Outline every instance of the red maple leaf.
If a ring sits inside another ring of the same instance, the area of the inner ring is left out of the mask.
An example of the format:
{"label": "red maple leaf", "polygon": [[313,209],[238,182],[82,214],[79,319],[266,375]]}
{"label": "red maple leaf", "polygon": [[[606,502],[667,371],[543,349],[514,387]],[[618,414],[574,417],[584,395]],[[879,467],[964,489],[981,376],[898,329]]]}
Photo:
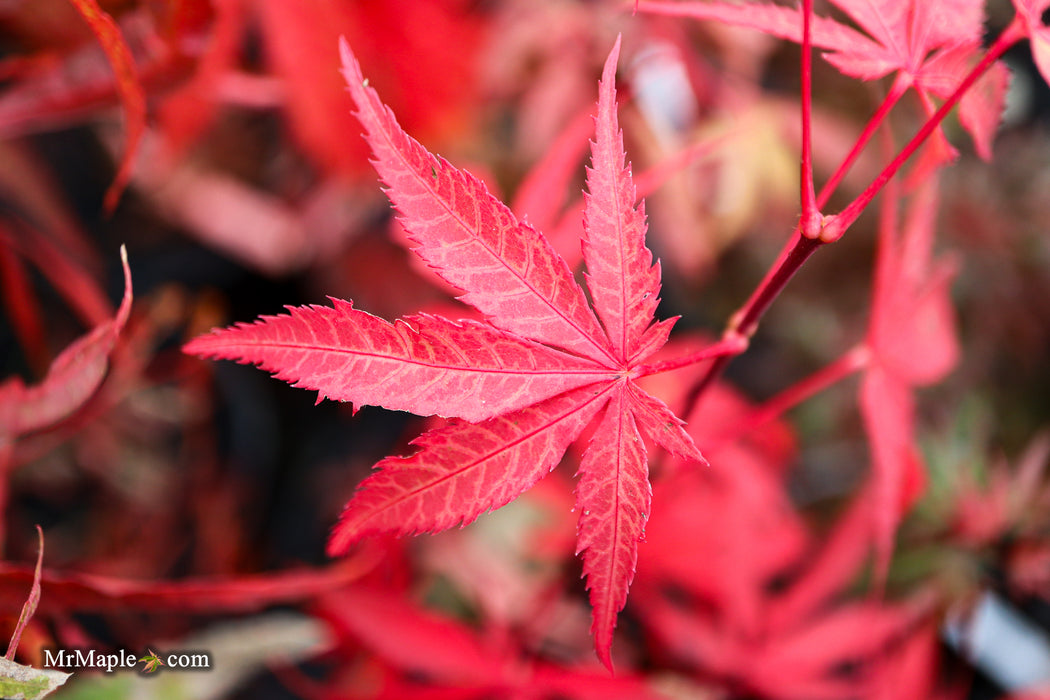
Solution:
{"label": "red maple leaf", "polygon": [[664,404],[634,384],[641,375],[668,368],[641,364],[665,343],[674,320],[653,322],[660,288],[660,270],[646,246],[643,207],[635,207],[635,192],[616,117],[614,80],[619,41],[605,64],[600,90],[584,220],[584,253],[593,308],[567,265],[539,232],[520,220],[474,176],[433,155],[405,133],[365,79],[347,43],[342,42],[343,69],[379,173],[420,257],[487,318],[487,324],[418,314],[392,324],[353,308],[350,302],[333,300],[333,307],[302,307],[199,337],[185,346],[188,353],[257,364],[280,378],[333,399],[455,419],[417,438],[415,455],[383,459],[348,504],[329,541],[329,553],[339,554],[371,534],[436,532],[471,520],[516,498],[557,465],[568,447],[599,414],[600,422],[583,457],[577,491],[578,545],[594,611],[592,631],[599,656],[608,668],[616,615],[625,604],[650,506],[647,458],[642,432],[673,453],[697,461],[704,460],[678,418]]}

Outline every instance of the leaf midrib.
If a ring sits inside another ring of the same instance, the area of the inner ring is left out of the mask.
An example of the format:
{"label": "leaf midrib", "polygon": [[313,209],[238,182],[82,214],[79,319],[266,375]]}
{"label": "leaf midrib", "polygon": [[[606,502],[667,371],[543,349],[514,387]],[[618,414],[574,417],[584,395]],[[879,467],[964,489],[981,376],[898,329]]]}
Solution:
{"label": "leaf midrib", "polygon": [[[421,360],[380,354],[373,352],[351,350],[344,347],[286,343],[267,341],[263,343],[247,344],[243,342],[214,347],[223,347],[233,349],[247,346],[252,347],[321,352],[369,357],[419,366],[454,371],[499,374],[517,374],[541,376],[548,375],[569,375],[588,376],[592,375],[602,378],[619,376],[608,367],[596,364],[591,368],[585,367],[560,369],[556,368],[534,370],[506,368],[487,368],[468,365],[446,365],[426,362]],[[580,358],[582,362],[586,358]]]}

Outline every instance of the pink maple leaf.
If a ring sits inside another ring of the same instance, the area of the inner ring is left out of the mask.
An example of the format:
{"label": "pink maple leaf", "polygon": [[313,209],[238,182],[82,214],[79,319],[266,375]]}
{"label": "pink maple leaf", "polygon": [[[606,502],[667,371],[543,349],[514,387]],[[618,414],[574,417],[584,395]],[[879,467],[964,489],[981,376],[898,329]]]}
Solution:
{"label": "pink maple leaf", "polygon": [[665,344],[673,321],[654,322],[660,287],[660,269],[645,246],[645,216],[636,196],[617,121],[614,82],[619,40],[608,57],[601,82],[584,220],[584,253],[593,308],[567,265],[541,233],[520,220],[474,176],[433,155],[403,131],[363,75],[346,41],[341,44],[344,72],[379,173],[419,256],[486,318],[487,324],[420,315],[389,323],[334,299],[333,308],[310,306],[202,336],[188,343],[185,351],[207,357],[253,363],[300,387],[317,390],[322,397],[456,419],[415,439],[415,455],[383,459],[348,504],[329,541],[329,553],[340,554],[361,538],[378,533],[416,534],[469,523],[485,511],[505,505],[549,472],[592,420],[600,416],[598,427],[583,457],[577,494],[579,541],[594,614],[592,629],[599,658],[611,669],[611,646],[616,617],[626,601],[651,500],[643,432],[672,453],[698,462],[704,459],[678,419],[664,404],[639,388],[634,380],[658,369],[641,363]]}

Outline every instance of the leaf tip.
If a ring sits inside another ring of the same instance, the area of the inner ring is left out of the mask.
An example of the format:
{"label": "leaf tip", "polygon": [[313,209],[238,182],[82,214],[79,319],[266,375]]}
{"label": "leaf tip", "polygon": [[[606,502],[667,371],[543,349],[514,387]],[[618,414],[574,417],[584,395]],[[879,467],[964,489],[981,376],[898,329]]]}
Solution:
{"label": "leaf tip", "polygon": [[201,334],[185,343],[181,346],[181,351],[185,354],[201,357],[205,357],[209,356],[209,350],[207,346],[207,339],[215,334],[215,329],[211,332],[206,334]]}
{"label": "leaf tip", "polygon": [[103,211],[106,217],[111,217],[115,211],[122,195],[127,185],[127,178],[123,172],[123,167],[107,189],[103,199]]}
{"label": "leaf tip", "polygon": [[129,316],[133,295],[132,280],[126,247],[123,243],[120,248],[120,253],[124,282],[124,292],[121,303],[116,318],[116,327],[118,331],[124,326]]}
{"label": "leaf tip", "polygon": [[614,78],[619,56],[621,46],[622,34],[618,34],[613,46],[606,60],[603,70],[602,80],[603,84],[610,84]]}
{"label": "leaf tip", "polygon": [[340,35],[338,39],[338,47],[342,64],[345,66],[354,60],[353,54],[348,41],[344,35]]}
{"label": "leaf tip", "polygon": [[333,527],[329,535],[325,550],[327,557],[334,558],[344,556],[348,554],[350,548],[357,538],[353,530],[347,526],[345,512],[344,514]]}
{"label": "leaf tip", "polygon": [[611,676],[615,676],[615,671],[611,656],[611,650],[612,642],[611,638],[607,640],[599,640],[595,638],[595,650],[599,660]]}
{"label": "leaf tip", "polygon": [[356,85],[360,85],[367,87],[368,81],[364,78],[359,64],[345,36],[339,36],[339,50],[342,67],[342,73],[348,84],[352,87]]}

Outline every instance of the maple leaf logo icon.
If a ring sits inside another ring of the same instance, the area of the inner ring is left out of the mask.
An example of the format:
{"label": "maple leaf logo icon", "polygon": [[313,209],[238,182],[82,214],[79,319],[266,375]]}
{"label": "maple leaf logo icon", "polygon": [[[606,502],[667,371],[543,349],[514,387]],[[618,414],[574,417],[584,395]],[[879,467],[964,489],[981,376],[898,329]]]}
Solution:
{"label": "maple leaf logo icon", "polygon": [[159,667],[164,665],[164,664],[152,649],[148,649],[148,654],[140,658],[138,661],[146,663],[143,669],[143,673],[152,673]]}

